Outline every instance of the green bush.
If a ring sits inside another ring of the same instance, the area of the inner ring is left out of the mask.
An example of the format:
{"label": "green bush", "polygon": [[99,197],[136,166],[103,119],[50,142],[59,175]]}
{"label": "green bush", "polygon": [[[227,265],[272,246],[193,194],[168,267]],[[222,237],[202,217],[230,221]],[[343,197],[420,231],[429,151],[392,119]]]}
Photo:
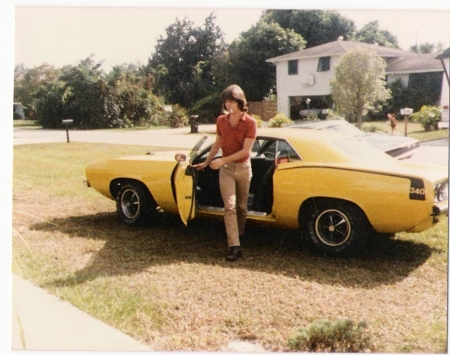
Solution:
{"label": "green bush", "polygon": [[411,117],[414,122],[419,122],[423,127],[425,131],[438,130],[438,123],[441,119],[441,113],[439,108],[435,106],[431,106],[423,105],[418,112],[413,113]]}
{"label": "green bush", "polygon": [[277,113],[277,115],[269,120],[269,127],[282,127],[293,123],[293,121],[288,118],[284,113]]}
{"label": "green bush", "polygon": [[374,133],[381,130],[380,128],[373,124],[369,124],[371,125],[364,125],[362,128],[363,131],[365,132]]}
{"label": "green bush", "polygon": [[252,117],[256,120],[257,124],[257,127],[260,128],[262,127],[264,122],[260,116],[258,115],[253,114]]}
{"label": "green bush", "polygon": [[367,323],[361,322],[355,325],[353,321],[348,319],[340,319],[332,323],[330,320],[317,320],[306,327],[301,328],[292,336],[288,340],[288,344],[292,349],[297,351],[320,352],[361,352],[372,351],[374,347],[371,342],[371,338],[366,332]]}
{"label": "green bush", "polygon": [[171,111],[166,112],[164,115],[164,123],[168,125],[171,128],[178,128],[182,127],[189,122],[189,119],[187,115],[187,111],[184,108],[177,104],[173,105],[171,105]]}
{"label": "green bush", "polygon": [[54,81],[45,85],[41,85],[34,95],[35,116],[37,124],[42,126],[44,129],[53,128],[62,128],[62,119],[73,118],[67,115],[63,99],[64,87],[62,82],[58,81]]}

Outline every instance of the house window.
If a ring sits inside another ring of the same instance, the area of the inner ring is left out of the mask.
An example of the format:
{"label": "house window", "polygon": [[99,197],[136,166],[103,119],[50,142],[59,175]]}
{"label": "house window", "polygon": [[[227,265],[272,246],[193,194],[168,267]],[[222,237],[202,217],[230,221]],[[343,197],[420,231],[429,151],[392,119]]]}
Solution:
{"label": "house window", "polygon": [[320,60],[319,61],[317,70],[318,72],[329,71],[330,69],[330,58],[332,57],[322,57],[318,59]]}
{"label": "house window", "polygon": [[298,73],[298,60],[289,60],[288,63],[288,74],[291,75],[297,75]]}

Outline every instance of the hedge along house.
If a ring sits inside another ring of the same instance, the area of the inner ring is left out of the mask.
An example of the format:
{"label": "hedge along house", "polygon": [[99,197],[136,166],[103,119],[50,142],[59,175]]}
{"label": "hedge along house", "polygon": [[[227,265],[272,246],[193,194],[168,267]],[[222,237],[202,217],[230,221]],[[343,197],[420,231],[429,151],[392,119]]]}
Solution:
{"label": "hedge along house", "polygon": [[[334,75],[334,69],[339,63],[341,56],[350,50],[358,46],[364,46],[370,48],[386,61],[386,79],[388,86],[398,80],[404,87],[409,89],[426,90],[428,96],[432,97],[432,105],[439,105],[442,100],[444,70],[440,60],[436,58],[436,54],[419,54],[391,48],[359,42],[344,41],[340,36],[337,41],[327,43],[322,45],[268,59],[267,62],[275,63],[276,69],[277,103],[277,110],[294,120],[303,118],[311,114],[315,114],[321,118],[325,117],[326,109],[333,108],[331,93],[330,81]],[[429,102],[415,103],[414,110],[418,110],[424,104],[430,105]],[[405,102],[405,106],[413,104]]]}

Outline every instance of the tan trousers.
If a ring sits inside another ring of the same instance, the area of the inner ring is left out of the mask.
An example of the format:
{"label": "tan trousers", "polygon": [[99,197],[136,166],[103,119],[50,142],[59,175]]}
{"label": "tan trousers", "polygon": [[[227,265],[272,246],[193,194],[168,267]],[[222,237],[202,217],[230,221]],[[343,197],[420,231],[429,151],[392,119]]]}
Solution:
{"label": "tan trousers", "polygon": [[227,235],[228,247],[236,246],[240,246],[239,236],[244,234],[247,214],[247,205],[250,183],[252,176],[250,159],[246,162],[242,163],[228,163],[221,167],[219,173],[219,181],[221,193],[224,204],[224,221]]}

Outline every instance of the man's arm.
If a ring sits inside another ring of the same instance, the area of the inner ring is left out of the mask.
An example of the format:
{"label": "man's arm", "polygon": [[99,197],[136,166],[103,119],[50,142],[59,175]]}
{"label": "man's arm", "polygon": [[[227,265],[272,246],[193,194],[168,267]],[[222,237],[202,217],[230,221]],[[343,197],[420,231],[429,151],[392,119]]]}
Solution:
{"label": "man's arm", "polygon": [[250,155],[255,139],[256,138],[245,138],[243,148],[237,152],[229,156],[220,158],[215,160],[211,162],[210,166],[211,168],[216,170],[227,163],[239,160]]}
{"label": "man's arm", "polygon": [[216,137],[215,141],[212,146],[207,157],[205,161],[199,164],[194,165],[192,166],[198,170],[202,170],[208,166],[212,160],[216,155],[220,149],[221,145],[221,136],[217,134]]}

